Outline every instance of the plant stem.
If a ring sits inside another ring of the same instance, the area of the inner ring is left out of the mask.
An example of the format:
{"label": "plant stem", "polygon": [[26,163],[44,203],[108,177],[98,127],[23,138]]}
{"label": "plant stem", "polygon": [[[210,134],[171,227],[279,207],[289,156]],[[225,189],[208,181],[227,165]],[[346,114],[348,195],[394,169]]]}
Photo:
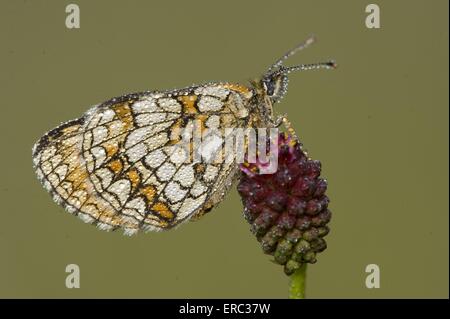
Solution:
{"label": "plant stem", "polygon": [[291,280],[289,290],[289,299],[305,299],[305,291],[306,273],[307,263],[304,263],[299,269],[294,272],[290,277]]}

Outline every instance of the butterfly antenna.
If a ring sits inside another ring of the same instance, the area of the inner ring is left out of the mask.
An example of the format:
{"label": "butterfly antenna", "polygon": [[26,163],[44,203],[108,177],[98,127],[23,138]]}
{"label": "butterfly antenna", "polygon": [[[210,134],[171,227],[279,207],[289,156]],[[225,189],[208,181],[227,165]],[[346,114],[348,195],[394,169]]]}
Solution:
{"label": "butterfly antenna", "polygon": [[272,65],[271,65],[267,71],[267,73],[269,73],[275,69],[280,67],[284,61],[290,57],[291,56],[302,50],[307,48],[308,47],[316,41],[316,39],[312,34],[311,36],[301,43],[287,52]]}
{"label": "butterfly antenna", "polygon": [[337,68],[337,65],[335,61],[331,60],[331,61],[317,63],[309,64],[303,64],[295,66],[287,67],[280,67],[276,74],[282,74],[280,73],[288,74],[295,71],[302,71],[320,69],[333,69]]}

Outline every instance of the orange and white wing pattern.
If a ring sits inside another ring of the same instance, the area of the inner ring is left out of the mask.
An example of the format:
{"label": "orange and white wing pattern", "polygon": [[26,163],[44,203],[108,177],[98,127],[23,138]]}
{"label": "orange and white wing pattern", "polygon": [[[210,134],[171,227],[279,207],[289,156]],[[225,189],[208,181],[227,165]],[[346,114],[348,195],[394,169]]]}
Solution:
{"label": "orange and white wing pattern", "polygon": [[205,128],[223,129],[233,127],[248,127],[250,119],[247,105],[254,92],[245,87],[231,84],[215,83],[164,92],[145,92],[122,96],[93,107],[80,118],[63,124],[43,136],[33,148],[33,161],[38,178],[57,203],[86,222],[96,224],[100,229],[111,230],[122,228],[126,234],[133,234],[140,230],[156,230],[169,229],[194,216],[200,216],[221,201],[236,172],[236,163],[222,161],[209,163],[187,161],[186,156],[192,157],[194,150],[191,145],[187,155],[185,149],[173,147],[181,138],[182,129],[193,125],[194,121],[200,121]]}

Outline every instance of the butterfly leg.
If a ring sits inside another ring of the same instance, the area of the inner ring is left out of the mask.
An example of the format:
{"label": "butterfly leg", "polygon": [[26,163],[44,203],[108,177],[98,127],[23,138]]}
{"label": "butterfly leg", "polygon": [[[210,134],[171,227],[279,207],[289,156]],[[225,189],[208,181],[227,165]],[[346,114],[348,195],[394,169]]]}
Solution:
{"label": "butterfly leg", "polygon": [[288,114],[284,114],[277,116],[273,123],[274,127],[275,127],[279,128],[282,124],[286,130],[287,130],[288,134],[292,136],[296,139],[297,139],[297,136],[294,129],[293,130],[292,125],[290,121],[288,120],[287,115]]}

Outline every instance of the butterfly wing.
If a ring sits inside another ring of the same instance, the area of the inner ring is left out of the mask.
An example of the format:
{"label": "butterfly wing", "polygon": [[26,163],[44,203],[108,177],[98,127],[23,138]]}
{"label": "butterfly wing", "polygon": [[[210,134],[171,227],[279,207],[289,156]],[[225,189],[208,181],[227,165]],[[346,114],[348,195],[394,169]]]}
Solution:
{"label": "butterfly wing", "polygon": [[248,113],[245,106],[251,93],[241,87],[237,89],[231,85],[215,84],[165,92],[145,92],[118,97],[93,107],[81,118],[63,124],[43,136],[35,145],[33,151],[33,160],[36,172],[45,189],[51,193],[55,201],[71,213],[77,215],[86,222],[96,224],[100,229],[109,230],[123,228],[126,234],[132,234],[140,230],[159,230],[171,228],[210,208],[221,200],[236,171],[236,165],[232,161],[196,162],[191,160],[195,151],[193,144],[186,148],[175,147],[182,138],[183,129],[194,126],[194,121],[198,121],[206,128],[215,128],[222,133],[224,127],[242,127],[248,125]]}

